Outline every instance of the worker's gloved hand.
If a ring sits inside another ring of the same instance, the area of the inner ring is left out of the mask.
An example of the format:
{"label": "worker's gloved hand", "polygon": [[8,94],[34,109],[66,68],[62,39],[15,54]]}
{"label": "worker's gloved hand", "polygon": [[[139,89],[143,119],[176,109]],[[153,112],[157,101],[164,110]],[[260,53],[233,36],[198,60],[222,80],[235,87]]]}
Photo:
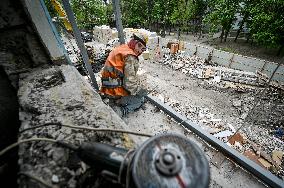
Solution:
{"label": "worker's gloved hand", "polygon": [[137,92],[136,96],[140,97],[144,97],[147,96],[148,92],[147,90],[142,88],[143,89],[141,89]]}
{"label": "worker's gloved hand", "polygon": [[131,96],[127,96],[123,97],[120,99],[118,104],[121,106],[121,109],[123,113],[123,117],[124,116],[130,112],[132,112],[140,108],[144,103],[145,102],[144,97],[143,97],[136,95],[129,95]]}

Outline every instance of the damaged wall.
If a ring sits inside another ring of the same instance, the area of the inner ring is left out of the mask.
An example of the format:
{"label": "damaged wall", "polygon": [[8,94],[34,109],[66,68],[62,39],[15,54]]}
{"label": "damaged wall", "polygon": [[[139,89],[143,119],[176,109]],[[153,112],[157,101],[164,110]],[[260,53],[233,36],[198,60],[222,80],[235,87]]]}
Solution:
{"label": "damaged wall", "polygon": [[[42,47],[37,37],[30,26],[32,26],[26,17],[22,5],[19,1],[12,1],[4,0],[0,2],[0,120],[1,124],[0,129],[0,150],[17,141],[17,135],[20,124],[19,119],[19,108],[17,94],[18,82],[19,74],[37,66],[47,64],[48,62],[47,54],[40,48]],[[11,186],[12,187],[17,187],[17,181],[17,150],[13,150],[0,158],[0,180],[2,184]]]}
{"label": "damaged wall", "polygon": [[38,1],[30,0],[22,0],[25,7],[25,9],[31,20],[43,44],[47,50],[47,52],[49,55],[52,61],[65,61],[65,50],[63,46],[62,42],[57,32],[46,7],[43,0],[36,0]]}
{"label": "damaged wall", "polygon": [[[110,107],[105,105],[98,94],[93,90],[91,86],[78,72],[75,68],[67,65],[49,68],[44,70],[40,69],[33,71],[32,73],[22,74],[20,81],[20,88],[18,94],[21,108],[20,115],[20,119],[22,123],[21,130],[50,122],[59,122],[63,124],[81,126],[121,129],[127,127],[119,117]],[[87,169],[86,165],[76,158],[75,154],[67,149],[55,145],[47,142],[38,142],[21,145],[19,151],[19,157],[20,171],[34,175],[43,179],[50,184],[56,184],[62,187],[77,187],[80,183],[80,179]],[[74,130],[69,128],[56,126],[47,126],[24,132],[20,136],[21,139],[44,137],[59,140],[63,140],[69,143],[79,144],[85,141],[102,141],[123,147],[122,136],[115,134],[107,134],[103,132],[96,132],[80,130]],[[20,187],[34,187],[34,182],[25,180],[27,178],[22,178]]]}
{"label": "damaged wall", "polygon": [[[36,9],[36,5],[41,6],[40,1],[16,1],[2,0],[0,6],[0,68],[4,70],[0,72],[1,78],[7,76],[8,86],[14,89],[15,100],[19,102],[19,106],[15,105],[16,112],[15,121],[22,121],[16,125],[11,122],[1,123],[1,129],[10,128],[12,123],[16,129],[11,129],[14,139],[1,148],[2,149],[17,139],[25,139],[39,137],[50,138],[59,140],[63,139],[71,143],[78,144],[84,141],[100,141],[112,143],[114,145],[124,146],[123,140],[127,139],[127,145],[132,144],[125,135],[109,133],[98,133],[61,127],[51,126],[31,130],[19,134],[18,129],[20,126],[20,130],[53,121],[60,122],[64,124],[81,126],[122,128],[126,126],[123,122],[112,109],[103,103],[100,97],[93,89],[89,83],[83,78],[73,66],[59,63],[50,49],[54,50],[60,46],[55,36],[49,38],[44,32],[50,23],[46,22],[40,22],[40,18],[48,20],[45,13],[43,9]],[[32,175],[45,181],[50,184],[55,184],[61,187],[78,187],[81,181],[80,178],[86,171],[89,168],[83,163],[70,151],[44,141],[27,143],[19,146],[19,168],[22,175],[17,176],[18,171],[14,170],[13,179],[12,183],[17,184],[16,178],[20,187],[44,187],[41,184],[31,179],[26,175]],[[3,177],[3,168],[1,163],[0,170],[0,176]],[[4,86],[0,82],[0,91],[6,90]],[[0,105],[2,108],[4,102],[0,99]],[[35,25],[41,24],[41,29]],[[9,100],[13,97],[10,93]],[[11,151],[18,153],[15,149]],[[18,99],[16,95],[18,90]],[[18,118],[18,112],[21,116]],[[14,162],[17,163],[16,157]],[[9,157],[7,153],[4,155]]]}
{"label": "damaged wall", "polygon": [[[277,64],[276,63],[250,57],[240,55],[219,50],[210,47],[206,47],[186,42],[185,42],[184,46],[184,50],[189,54],[191,55],[195,54],[199,56],[200,57],[207,59],[211,58],[212,62],[213,62],[226,67],[244,71],[256,72],[257,71],[261,72],[265,74],[269,77],[273,74],[272,73],[277,66]],[[284,65],[281,65],[274,75],[273,80],[280,82],[283,86],[284,82]]]}
{"label": "damaged wall", "polygon": [[21,3],[18,1],[13,2],[6,0],[0,2],[0,49],[2,61],[0,62],[0,66],[3,66],[10,79],[15,87],[17,87],[17,81],[19,73],[27,71],[32,68],[44,65],[49,63],[50,61],[46,52],[43,48],[38,37],[34,31],[31,22],[28,20]]}

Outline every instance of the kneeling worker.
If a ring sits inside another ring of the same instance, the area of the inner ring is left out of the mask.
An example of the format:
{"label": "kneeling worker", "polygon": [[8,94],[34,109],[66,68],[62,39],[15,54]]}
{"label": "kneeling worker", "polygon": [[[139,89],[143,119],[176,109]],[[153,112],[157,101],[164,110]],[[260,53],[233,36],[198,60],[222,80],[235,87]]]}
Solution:
{"label": "kneeling worker", "polygon": [[123,44],[113,49],[110,53],[108,57],[102,70],[101,75],[102,85],[100,91],[103,95],[111,99],[115,99],[117,104],[125,107],[128,106],[128,111],[131,111],[131,105],[137,103],[137,100],[141,98],[146,94],[145,90],[141,88],[139,78],[137,74],[139,63],[138,56],[140,56],[146,49],[147,38],[138,32],[137,34],[134,34],[128,44]]}

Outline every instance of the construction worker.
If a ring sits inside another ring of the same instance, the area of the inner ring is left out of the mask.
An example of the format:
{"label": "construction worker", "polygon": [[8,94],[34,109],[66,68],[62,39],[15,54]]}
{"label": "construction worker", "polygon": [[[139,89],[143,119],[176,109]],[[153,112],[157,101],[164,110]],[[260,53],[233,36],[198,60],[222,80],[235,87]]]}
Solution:
{"label": "construction worker", "polygon": [[135,33],[132,37],[128,44],[123,44],[113,49],[110,53],[106,61],[101,73],[101,77],[102,85],[100,91],[100,93],[107,97],[111,99],[115,99],[118,104],[126,105],[122,103],[132,103],[126,100],[128,99],[132,99],[131,97],[129,98],[126,96],[134,96],[138,95],[145,94],[145,90],[141,88],[139,79],[137,73],[139,65],[138,57],[146,50],[147,37],[146,37],[139,33]]}

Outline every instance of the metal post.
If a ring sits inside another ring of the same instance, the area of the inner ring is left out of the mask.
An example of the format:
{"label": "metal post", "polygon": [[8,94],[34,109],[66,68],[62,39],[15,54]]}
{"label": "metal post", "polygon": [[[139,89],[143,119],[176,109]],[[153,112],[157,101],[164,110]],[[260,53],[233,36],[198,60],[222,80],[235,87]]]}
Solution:
{"label": "metal post", "polygon": [[125,42],[123,31],[123,28],[121,18],[120,5],[120,1],[118,0],[112,0],[113,9],[114,9],[116,23],[116,27],[118,31],[118,35],[120,43],[120,44],[124,44]]}
{"label": "metal post", "polygon": [[97,84],[96,79],[91,66],[89,62],[89,59],[86,48],[85,47],[83,41],[81,37],[81,34],[77,26],[73,12],[70,5],[69,0],[62,0],[64,8],[66,12],[69,22],[70,22],[75,36],[76,42],[79,48],[82,55],[83,61],[90,76],[93,87],[97,90],[99,89]]}

